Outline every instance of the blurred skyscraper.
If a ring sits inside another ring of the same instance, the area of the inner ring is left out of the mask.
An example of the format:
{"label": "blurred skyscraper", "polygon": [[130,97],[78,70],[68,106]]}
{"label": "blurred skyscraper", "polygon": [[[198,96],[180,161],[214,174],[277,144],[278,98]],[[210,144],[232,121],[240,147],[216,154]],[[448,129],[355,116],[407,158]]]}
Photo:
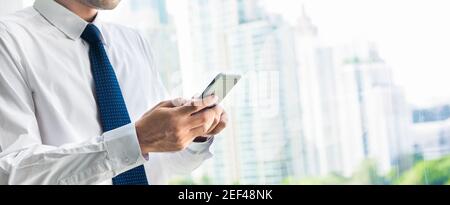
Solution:
{"label": "blurred skyscraper", "polygon": [[341,53],[346,53],[347,57],[344,63],[342,69],[354,73],[358,94],[358,100],[361,114],[363,145],[365,157],[376,160],[380,173],[385,174],[393,168],[400,166],[410,166],[412,162],[406,157],[412,154],[411,134],[409,132],[412,120],[409,115],[410,111],[406,102],[403,90],[394,84],[392,73],[392,69],[379,57],[378,52],[375,47],[369,44],[360,44],[345,48]]}
{"label": "blurred skyscraper", "polygon": [[306,165],[305,176],[324,175],[335,173],[350,177],[364,159],[371,159],[376,160],[380,173],[385,174],[399,165],[404,166],[412,165],[406,156],[412,154],[411,137],[408,132],[410,124],[409,111],[402,89],[394,84],[391,69],[378,55],[376,48],[366,43],[351,45],[328,47],[318,44],[317,31],[308,21],[305,16],[297,27],[297,49],[300,87],[302,114],[302,125],[304,132]]}
{"label": "blurred skyscraper", "polygon": [[297,60],[299,86],[296,90],[300,93],[301,101],[298,105],[302,110],[302,122],[301,126],[303,130],[303,144],[295,146],[303,148],[302,152],[298,152],[295,158],[303,158],[302,169],[297,172],[297,177],[326,175],[332,173],[337,173],[349,176],[364,157],[362,147],[360,111],[358,106],[356,85],[354,76],[338,68],[342,60],[338,53],[335,49],[322,46],[318,35],[318,30],[304,10],[295,28],[295,40]]}
{"label": "blurred skyscraper", "polygon": [[299,126],[300,116],[298,93],[294,90],[298,87],[296,76],[294,49],[291,43],[293,39],[292,32],[280,18],[267,15],[256,0],[192,0],[190,4],[191,33],[195,47],[193,54],[195,73],[202,74],[197,76],[200,81],[208,81],[215,73],[227,71],[245,74],[240,86],[235,90],[236,96],[230,99],[228,110],[232,118],[231,125],[222,136],[216,138],[215,149],[215,157],[205,169],[206,174],[210,175],[214,183],[230,183],[239,182],[245,184],[274,184],[279,183],[285,178],[292,175],[293,169],[292,165],[291,142],[293,138],[297,138],[302,133]]}
{"label": "blurred skyscraper", "polygon": [[446,119],[446,120],[423,122],[413,124],[412,129],[413,137],[412,142],[413,140],[414,153],[418,156],[422,157],[427,160],[429,160],[447,156],[450,155],[450,120]]}
{"label": "blurred skyscraper", "polygon": [[392,70],[378,55],[377,49],[368,43],[350,44],[342,46],[327,46],[321,45],[318,35],[318,30],[312,23],[305,10],[296,27],[296,49],[299,73],[298,79],[300,84],[299,90],[301,98],[302,116],[302,124],[304,136],[304,150],[303,154],[305,159],[303,176],[325,175],[335,173],[350,177],[364,159],[372,159],[376,161],[380,172],[385,174],[397,165],[407,166],[411,162],[404,156],[412,154],[412,148],[408,131],[410,125],[409,110],[402,90],[393,81]]}
{"label": "blurred skyscraper", "polygon": [[207,82],[216,72],[231,71],[246,74],[235,96],[229,103],[232,107],[227,108],[232,118],[231,125],[217,141],[215,148],[215,157],[204,169],[203,174],[209,175],[214,183],[232,183],[236,181],[246,184],[271,184],[282,183],[283,179],[290,177],[299,179],[310,176],[323,176],[333,173],[350,176],[364,160],[370,158],[377,161],[381,172],[385,173],[397,164],[402,155],[409,153],[411,147],[408,141],[408,112],[402,91],[393,82],[390,68],[378,57],[376,49],[365,44],[340,46],[322,46],[318,34],[318,30],[304,10],[296,25],[291,27],[278,17],[265,12],[256,0],[195,0],[190,2],[191,34],[195,48],[192,53],[194,64],[194,73],[203,73],[195,78]]}
{"label": "blurred skyscraper", "polygon": [[413,115],[414,124],[412,126],[412,137],[414,153],[418,156],[422,157],[427,160],[432,159],[443,157],[450,155],[450,105],[440,105],[431,107],[423,108],[415,108]]}

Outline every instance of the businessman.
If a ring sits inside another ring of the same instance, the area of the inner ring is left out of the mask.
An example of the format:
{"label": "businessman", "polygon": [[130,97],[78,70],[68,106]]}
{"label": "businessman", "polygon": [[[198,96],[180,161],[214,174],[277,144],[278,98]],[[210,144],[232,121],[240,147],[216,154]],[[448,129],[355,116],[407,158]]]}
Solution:
{"label": "businessman", "polygon": [[165,184],[174,175],[190,173],[211,156],[209,150],[213,137],[226,127],[227,115],[220,107],[209,108],[218,101],[213,95],[203,100],[175,100],[164,101],[167,97],[153,62],[151,49],[142,36],[132,29],[98,21],[99,10],[114,9],[121,0],[37,0],[33,7],[25,9],[0,20],[0,184],[103,184],[128,185]]}

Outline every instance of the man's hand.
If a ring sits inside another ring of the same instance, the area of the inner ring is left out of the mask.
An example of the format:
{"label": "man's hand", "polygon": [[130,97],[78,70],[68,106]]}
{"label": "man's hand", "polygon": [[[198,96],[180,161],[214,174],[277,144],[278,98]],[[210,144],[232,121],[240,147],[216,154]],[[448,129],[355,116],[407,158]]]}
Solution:
{"label": "man's hand", "polygon": [[[195,142],[206,142],[210,136],[219,134],[222,130],[226,128],[228,121],[228,117],[226,112],[221,107],[217,106],[213,108],[207,108],[213,110],[216,114],[215,113],[214,121],[208,131],[206,137],[204,136],[197,137],[194,141]],[[199,114],[204,111],[201,111],[198,113],[193,114]]]}
{"label": "man's hand", "polygon": [[[212,108],[207,108],[211,111],[214,111],[215,114],[213,123],[212,124],[207,133],[207,135],[215,135],[220,133],[226,126],[228,122],[228,116],[227,114],[222,107],[218,106],[216,106]],[[201,114],[205,111],[201,111],[199,112],[194,114],[194,115]]]}
{"label": "man's hand", "polygon": [[208,135],[216,135],[223,131],[222,130],[226,128],[228,121],[228,116],[224,109],[220,107],[217,107],[217,109],[215,109],[216,113],[213,125],[209,131],[208,130]]}
{"label": "man's hand", "polygon": [[[226,114],[225,116],[222,108],[216,107],[209,109],[205,109],[217,103],[217,97],[212,96],[201,100],[186,101],[183,106],[175,106],[173,101],[166,101],[162,102],[143,116],[140,120],[136,122],[136,130],[142,153],[146,154],[150,152],[166,152],[179,151],[185,149],[197,136],[205,136],[218,133],[223,129],[226,123]],[[224,115],[225,120],[221,120]]]}

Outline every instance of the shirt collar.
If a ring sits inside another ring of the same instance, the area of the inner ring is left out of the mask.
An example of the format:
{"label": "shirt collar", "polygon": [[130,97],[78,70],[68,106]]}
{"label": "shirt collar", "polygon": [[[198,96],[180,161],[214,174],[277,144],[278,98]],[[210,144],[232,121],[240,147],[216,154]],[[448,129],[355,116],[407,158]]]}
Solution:
{"label": "shirt collar", "polygon": [[[82,34],[86,27],[89,23],[84,20],[63,6],[53,0],[35,0],[34,7],[48,22],[59,30],[72,40],[76,40],[80,38]],[[98,27],[102,32],[101,25],[97,20],[99,14],[92,23]],[[101,39],[105,45],[105,39],[102,33]]]}

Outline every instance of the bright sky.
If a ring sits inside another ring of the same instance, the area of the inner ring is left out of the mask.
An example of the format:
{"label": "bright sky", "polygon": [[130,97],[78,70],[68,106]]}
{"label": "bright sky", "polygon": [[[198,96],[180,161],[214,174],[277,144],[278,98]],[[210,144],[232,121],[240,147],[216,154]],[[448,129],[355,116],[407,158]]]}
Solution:
{"label": "bright sky", "polygon": [[[264,0],[266,4],[266,8],[272,12],[282,14],[289,22],[294,23],[301,12],[302,5],[304,4],[308,13],[312,19],[314,24],[318,26],[321,38],[325,43],[336,44],[358,40],[375,42],[380,50],[380,55],[393,67],[396,83],[404,87],[409,101],[414,104],[423,106],[446,102],[450,104],[450,1],[446,0]],[[186,28],[186,0],[169,0],[169,10],[179,22],[178,27],[183,34]],[[187,50],[192,45],[180,45]]]}

